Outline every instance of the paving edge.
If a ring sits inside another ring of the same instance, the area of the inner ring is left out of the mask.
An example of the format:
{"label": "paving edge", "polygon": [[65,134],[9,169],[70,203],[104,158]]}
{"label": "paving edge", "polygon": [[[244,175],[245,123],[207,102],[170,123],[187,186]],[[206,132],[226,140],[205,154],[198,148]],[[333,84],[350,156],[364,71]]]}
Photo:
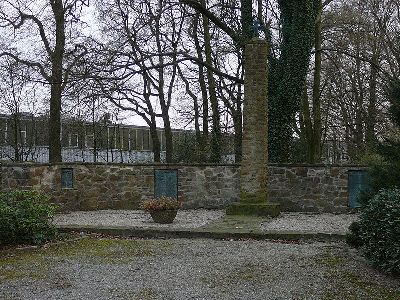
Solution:
{"label": "paving edge", "polygon": [[238,232],[216,231],[211,231],[196,229],[185,230],[181,229],[171,230],[172,229],[164,230],[151,228],[119,227],[82,226],[57,226],[57,229],[61,232],[79,232],[103,234],[126,237],[151,238],[198,238],[221,239],[232,239],[237,240],[244,239],[267,240],[282,240],[305,241],[344,241],[346,236],[344,234],[324,233],[285,232]]}

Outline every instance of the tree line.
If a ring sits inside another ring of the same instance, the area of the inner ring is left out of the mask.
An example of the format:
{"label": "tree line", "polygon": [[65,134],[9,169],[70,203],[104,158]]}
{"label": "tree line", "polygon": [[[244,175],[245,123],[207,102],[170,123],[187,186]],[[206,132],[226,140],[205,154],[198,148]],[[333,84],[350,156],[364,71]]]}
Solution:
{"label": "tree line", "polygon": [[255,37],[267,40],[270,47],[268,63],[269,69],[268,103],[269,113],[269,155],[272,162],[320,162],[329,156],[331,162],[341,161],[343,154],[350,162],[359,162],[373,152],[380,139],[397,134],[387,117],[387,87],[399,77],[400,51],[398,39],[400,0],[343,1],[339,0],[228,0],[218,1],[196,0],[93,0],[4,0],[0,5],[0,55],[1,89],[6,91],[1,97],[2,107],[11,111],[25,107],[40,94],[45,102],[34,106],[47,110],[49,115],[49,162],[61,162],[60,128],[62,115],[76,115],[93,120],[95,112],[116,110],[140,116],[150,129],[155,161],[160,161],[160,143],[156,128],[163,125],[165,135],[167,163],[174,160],[172,126],[177,122],[195,130],[191,160],[199,162],[221,162],[223,132],[233,133],[236,162],[241,162],[241,148],[244,69],[243,64],[243,53],[246,43]]}

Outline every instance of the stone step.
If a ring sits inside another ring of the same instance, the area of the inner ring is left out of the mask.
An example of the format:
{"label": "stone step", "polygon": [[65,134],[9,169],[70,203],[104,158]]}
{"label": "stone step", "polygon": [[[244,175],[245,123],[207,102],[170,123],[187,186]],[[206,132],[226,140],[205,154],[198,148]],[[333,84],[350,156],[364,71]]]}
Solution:
{"label": "stone step", "polygon": [[241,202],[237,203],[233,203],[227,207],[226,212],[227,215],[245,215],[264,216],[277,217],[280,213],[280,205],[276,203],[246,203]]}

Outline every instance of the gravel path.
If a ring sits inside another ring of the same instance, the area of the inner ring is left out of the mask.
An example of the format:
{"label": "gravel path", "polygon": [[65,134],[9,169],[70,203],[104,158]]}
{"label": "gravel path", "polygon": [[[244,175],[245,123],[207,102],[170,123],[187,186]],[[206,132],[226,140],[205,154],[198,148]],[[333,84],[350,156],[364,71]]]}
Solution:
{"label": "gravel path", "polygon": [[261,228],[266,231],[286,231],[291,232],[314,233],[324,233],[345,234],[348,230],[348,228],[352,222],[358,220],[358,215],[354,214],[331,214],[327,213],[319,214],[295,213],[283,213],[277,218],[262,223]]}
{"label": "gravel path", "polygon": [[63,244],[45,249],[22,251],[6,256],[0,254],[0,299],[40,299],[93,300],[120,299],[220,299],[224,300],[241,299],[257,300],[274,299],[380,299],[400,299],[400,286],[398,282],[369,269],[363,260],[344,244],[339,243],[286,244],[263,241],[223,241],[199,239],[193,240],[182,239],[162,240],[129,240],[83,239],[72,243]]}
{"label": "gravel path", "polygon": [[[55,225],[100,226],[109,227],[118,226],[142,228],[177,229],[194,229],[222,219],[225,214],[225,210],[212,210],[199,209],[195,210],[179,210],[176,218],[172,224],[155,224],[148,213],[138,210],[114,210],[92,211],[83,211],[73,212],[66,214],[60,214],[55,216],[54,221]],[[270,219],[266,218],[265,222],[260,223],[260,228],[264,231],[297,232],[308,233],[326,233],[345,234],[350,224],[359,217],[355,214],[321,214],[299,213],[282,213],[278,218]]]}
{"label": "gravel path", "polygon": [[225,213],[224,210],[212,210],[199,209],[195,210],[179,210],[173,224],[158,224],[153,222],[149,213],[139,210],[111,210],[89,211],[79,211],[66,214],[60,214],[55,216],[54,221],[55,225],[75,225],[82,226],[86,225],[97,226],[119,226],[145,228],[159,228],[182,229],[192,229],[200,227],[223,217]]}

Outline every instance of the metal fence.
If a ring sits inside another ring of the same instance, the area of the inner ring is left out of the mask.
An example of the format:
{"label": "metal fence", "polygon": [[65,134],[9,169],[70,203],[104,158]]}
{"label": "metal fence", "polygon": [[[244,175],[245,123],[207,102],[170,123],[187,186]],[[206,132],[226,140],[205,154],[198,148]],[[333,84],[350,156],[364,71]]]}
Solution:
{"label": "metal fence", "polygon": [[[154,161],[154,156],[152,151],[131,151],[115,149],[104,150],[100,150],[72,148],[62,148],[62,158],[63,162],[102,162],[125,163],[148,163]],[[22,161],[30,161],[40,163],[47,163],[49,155],[49,147],[34,147],[30,149],[22,150],[20,156]],[[0,160],[7,161],[15,161],[15,149],[10,146],[4,146],[0,148]],[[164,161],[165,157],[165,152],[161,152],[161,160]]]}

